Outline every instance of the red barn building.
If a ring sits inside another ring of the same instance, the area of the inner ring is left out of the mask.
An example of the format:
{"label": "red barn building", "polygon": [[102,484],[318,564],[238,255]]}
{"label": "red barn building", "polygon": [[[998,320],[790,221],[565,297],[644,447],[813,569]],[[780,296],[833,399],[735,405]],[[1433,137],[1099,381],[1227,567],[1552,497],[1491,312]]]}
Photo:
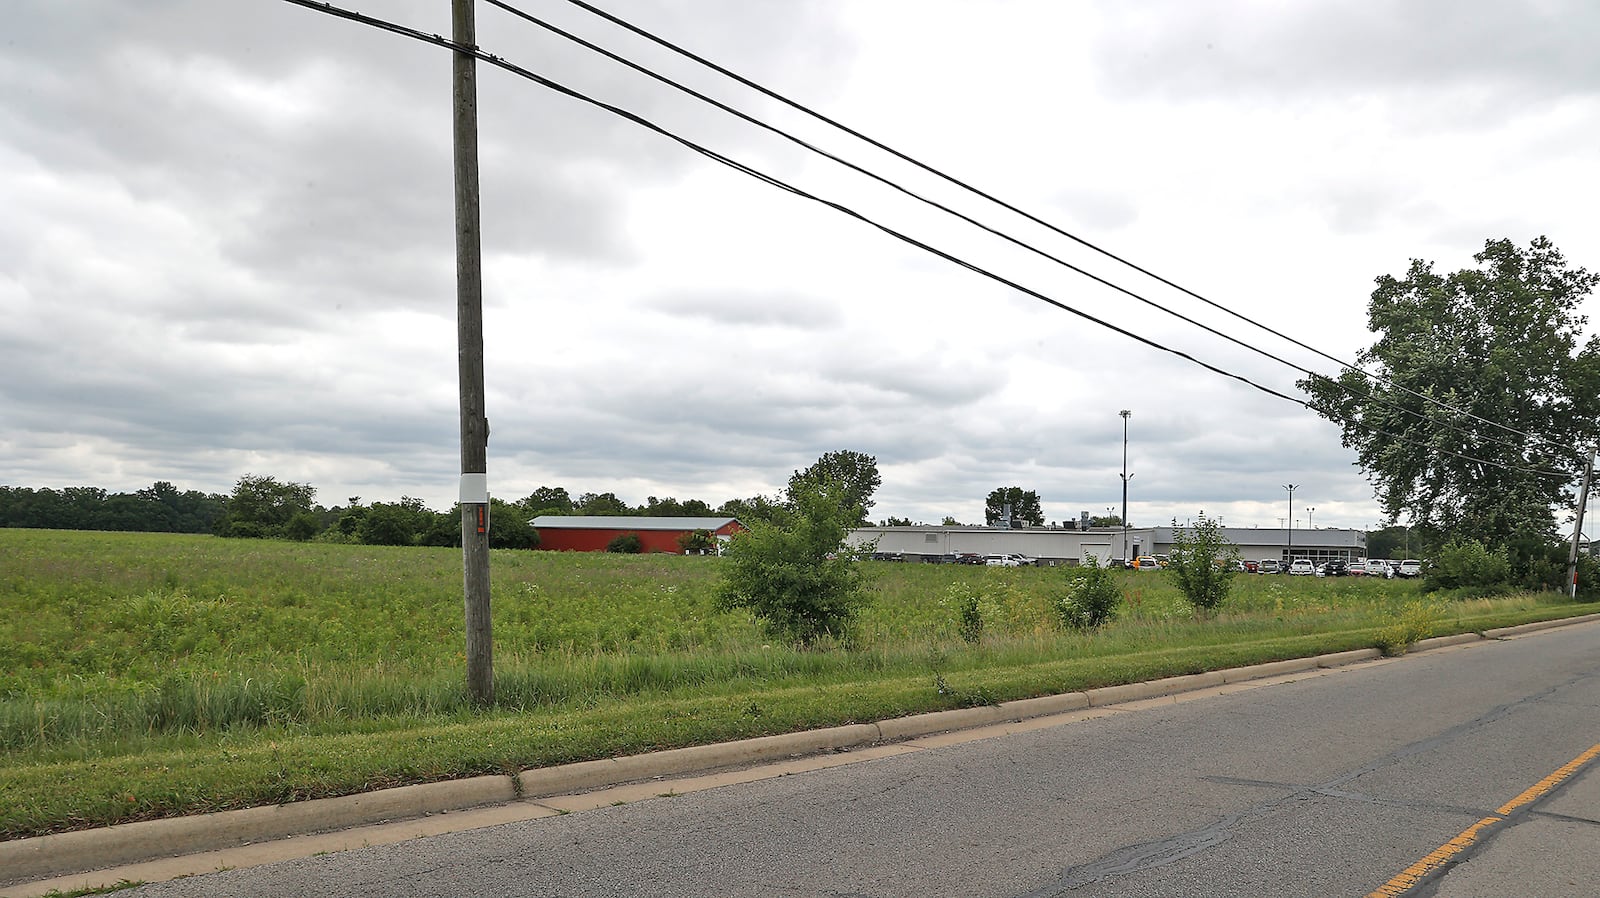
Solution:
{"label": "red barn building", "polygon": [[612,540],[629,533],[638,535],[642,552],[662,552],[678,554],[684,552],[678,540],[696,530],[707,530],[720,543],[747,529],[734,517],[666,517],[620,516],[542,515],[530,521],[540,537],[539,548],[549,550],[603,552]]}

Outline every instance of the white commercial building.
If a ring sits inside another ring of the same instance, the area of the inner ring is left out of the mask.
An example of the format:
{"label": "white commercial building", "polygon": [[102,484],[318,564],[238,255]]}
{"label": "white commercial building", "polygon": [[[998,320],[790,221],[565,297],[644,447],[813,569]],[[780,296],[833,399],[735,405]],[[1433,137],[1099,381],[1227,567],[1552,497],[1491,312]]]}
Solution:
{"label": "white commercial building", "polygon": [[[983,555],[1017,553],[1039,559],[1042,565],[1081,564],[1091,555],[1103,564],[1108,560],[1167,554],[1172,546],[1175,527],[1131,528],[1098,528],[1034,527],[1011,529],[993,527],[917,525],[902,527],[870,527],[853,530],[847,541],[858,546],[875,543],[875,552],[896,555],[907,561],[943,562],[961,554]],[[1237,548],[1242,560],[1274,559],[1284,563],[1300,557],[1319,563],[1331,559],[1358,559],[1366,557],[1366,531],[1334,528],[1303,529],[1223,527],[1222,536]]]}

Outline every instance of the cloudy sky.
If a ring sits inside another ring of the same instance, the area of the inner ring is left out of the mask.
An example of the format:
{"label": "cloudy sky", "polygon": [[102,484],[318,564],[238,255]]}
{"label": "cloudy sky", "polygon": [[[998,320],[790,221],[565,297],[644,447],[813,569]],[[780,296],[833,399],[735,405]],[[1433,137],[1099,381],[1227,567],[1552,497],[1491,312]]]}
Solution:
{"label": "cloudy sky", "polygon": [[[790,472],[837,448],[876,455],[884,479],[873,515],[981,521],[984,496],[1001,485],[1038,490],[1050,521],[1121,506],[1123,408],[1127,408],[1131,520],[1148,525],[1207,512],[1234,526],[1278,526],[1293,482],[1299,525],[1375,527],[1380,511],[1336,428],[1306,410],[1132,340],[708,160],[624,120],[502,71],[479,66],[490,490],[512,500],[539,488],[722,500],[778,491]],[[416,496],[443,510],[454,500],[459,475],[449,52],[277,0],[15,0],[0,49],[0,484],[133,490],[159,480],[224,493],[245,472],[311,483],[325,505]],[[1490,238],[1550,237],[1574,265],[1599,268],[1600,8],[1586,0],[1342,2],[967,0],[628,0],[612,11],[1254,320],[1345,361],[1370,342],[1365,313],[1373,279],[1422,258],[1456,271]],[[483,48],[1101,319],[1287,394],[1299,372],[1222,340],[479,3],[477,32]],[[1332,374],[1336,366],[663,51],[560,0],[520,0],[518,5],[1036,247],[1294,363]],[[450,0],[361,0],[360,12],[447,36]]]}

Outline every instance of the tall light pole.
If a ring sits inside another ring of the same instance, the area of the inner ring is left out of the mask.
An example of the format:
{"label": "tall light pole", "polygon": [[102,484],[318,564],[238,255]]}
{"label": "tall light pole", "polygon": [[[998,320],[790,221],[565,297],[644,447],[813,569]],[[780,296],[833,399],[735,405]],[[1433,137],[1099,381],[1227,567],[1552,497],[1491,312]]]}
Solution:
{"label": "tall light pole", "polygon": [[1308,524],[1307,529],[1309,530],[1314,529],[1312,516],[1315,510],[1315,507],[1307,507],[1308,517]]}
{"label": "tall light pole", "polygon": [[1122,478],[1122,514],[1121,518],[1122,532],[1122,556],[1125,566],[1128,562],[1128,480],[1132,475],[1127,473],[1128,421],[1131,415],[1131,410],[1124,409],[1118,412],[1124,423]]}
{"label": "tall light pole", "polygon": [[1288,524],[1288,561],[1293,562],[1292,545],[1293,517],[1293,494],[1298,485],[1290,483],[1283,486],[1288,492],[1288,516],[1287,520]]}

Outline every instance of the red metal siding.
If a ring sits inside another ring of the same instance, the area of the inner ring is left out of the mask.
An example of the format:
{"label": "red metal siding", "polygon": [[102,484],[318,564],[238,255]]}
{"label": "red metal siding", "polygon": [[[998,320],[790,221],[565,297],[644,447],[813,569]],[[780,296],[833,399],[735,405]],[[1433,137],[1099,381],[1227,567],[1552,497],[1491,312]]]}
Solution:
{"label": "red metal siding", "polygon": [[[684,530],[579,529],[575,528],[541,528],[539,532],[541,550],[603,552],[611,541],[619,536],[630,533],[638,534],[642,552],[663,552],[681,554],[682,550],[678,540],[690,531]],[[728,536],[746,529],[735,521],[713,531],[716,536]]]}

